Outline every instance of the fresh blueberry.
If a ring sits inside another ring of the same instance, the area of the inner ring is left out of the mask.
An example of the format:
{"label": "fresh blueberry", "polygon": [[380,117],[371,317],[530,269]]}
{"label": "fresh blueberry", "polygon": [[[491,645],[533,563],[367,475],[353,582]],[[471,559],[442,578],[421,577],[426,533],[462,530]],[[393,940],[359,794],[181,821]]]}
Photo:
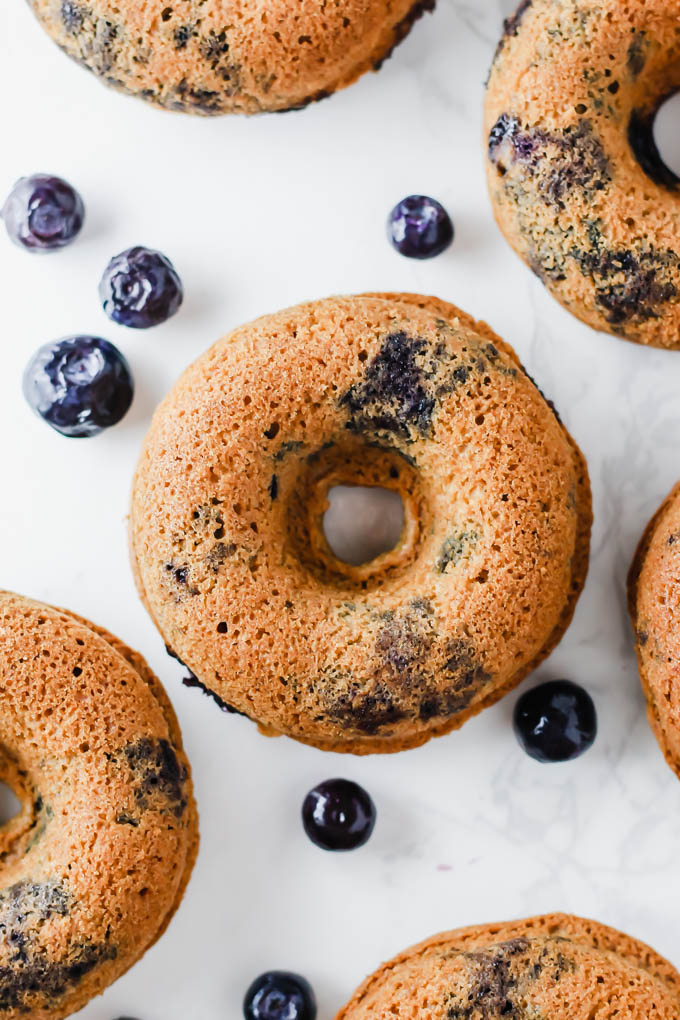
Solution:
{"label": "fresh blueberry", "polygon": [[320,784],[310,791],[303,803],[302,814],[304,828],[311,841],[323,849],[331,851],[349,851],[363,846],[372,834],[376,819],[375,805],[367,792],[356,783],[342,779],[332,779]]}
{"label": "fresh blueberry", "polygon": [[270,971],[258,977],[249,988],[243,1004],[243,1013],[247,1020],[315,1020],[317,1009],[314,993],[308,982],[302,977],[293,973],[281,971]]}
{"label": "fresh blueberry", "polygon": [[99,294],[105,313],[115,322],[132,328],[145,329],[162,323],[176,313],[182,303],[183,291],[181,280],[169,259],[158,251],[139,246],[135,246],[122,252],[111,259],[104,273],[99,286]]}
{"label": "fresh blueberry", "polygon": [[398,252],[410,258],[427,259],[440,254],[451,244],[454,236],[454,230],[450,217],[442,205],[435,200],[426,196],[414,195],[402,199],[392,210],[389,216],[387,226],[389,239]]}
{"label": "fresh blueberry", "polygon": [[544,683],[524,693],[516,704],[514,714],[514,729],[518,740],[527,754],[538,761],[546,763],[569,761],[578,757],[593,745],[597,732],[597,716],[592,698],[582,687],[568,680],[557,680]]}
{"label": "fresh blueberry", "polygon": [[129,409],[133,396],[133,382],[127,361],[114,345],[103,339],[90,336],[74,336],[44,345],[36,351],[26,368],[23,380],[23,391],[26,399],[33,410],[58,432],[69,437],[90,437],[119,422]]}
{"label": "fresh blueberry", "polygon": [[17,245],[33,251],[52,251],[68,245],[82,229],[85,213],[84,204],[79,194],[62,178],[44,174],[35,174],[18,180],[5,201],[2,214],[9,237]]}

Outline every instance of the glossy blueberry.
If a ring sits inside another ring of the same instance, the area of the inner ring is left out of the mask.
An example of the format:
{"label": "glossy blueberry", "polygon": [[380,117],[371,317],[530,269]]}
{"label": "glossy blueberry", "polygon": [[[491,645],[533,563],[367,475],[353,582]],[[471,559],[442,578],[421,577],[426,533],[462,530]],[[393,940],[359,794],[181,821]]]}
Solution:
{"label": "glossy blueberry", "polygon": [[331,779],[320,784],[310,791],[303,803],[302,814],[304,828],[311,841],[323,849],[331,851],[346,851],[358,848],[365,844],[372,834],[376,820],[376,811],[374,803],[368,793],[356,783],[342,779]]}
{"label": "glossy blueberry", "polygon": [[594,704],[588,692],[578,685],[568,680],[558,680],[544,683],[524,693],[516,704],[514,714],[514,728],[516,736],[526,753],[538,761],[546,763],[563,762],[577,758],[591,747],[597,735],[597,717]]}
{"label": "glossy blueberry", "polygon": [[133,382],[127,361],[114,345],[103,339],[89,336],[74,336],[46,344],[38,349],[26,367],[23,380],[23,391],[26,399],[33,410],[58,432],[69,437],[90,437],[119,422],[129,409],[133,396]]}
{"label": "glossy blueberry", "polygon": [[244,1000],[243,1011],[246,1020],[315,1020],[317,1009],[314,993],[308,982],[302,977],[293,973],[281,971],[271,971],[260,976],[251,985]]}
{"label": "glossy blueberry", "polygon": [[136,245],[111,258],[99,285],[99,294],[105,313],[115,322],[132,328],[145,329],[162,323],[176,313],[182,303],[183,291],[181,280],[169,259],[160,252]]}
{"label": "glossy blueberry", "polygon": [[64,179],[44,174],[35,174],[18,180],[6,200],[2,210],[2,214],[9,237],[17,245],[33,251],[52,251],[68,245],[82,229],[85,213],[84,204],[79,194]]}
{"label": "glossy blueberry", "polygon": [[451,244],[454,236],[454,230],[450,217],[442,205],[435,200],[426,196],[414,195],[402,199],[392,210],[389,216],[387,227],[389,239],[398,252],[410,258],[427,259],[440,254]]}

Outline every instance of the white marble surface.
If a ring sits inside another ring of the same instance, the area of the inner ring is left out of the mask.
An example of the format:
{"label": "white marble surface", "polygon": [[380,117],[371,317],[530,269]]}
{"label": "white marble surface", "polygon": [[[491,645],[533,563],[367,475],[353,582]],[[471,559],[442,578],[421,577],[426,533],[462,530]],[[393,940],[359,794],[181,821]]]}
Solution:
{"label": "white marble surface", "polygon": [[[21,174],[41,169],[62,174],[81,189],[90,210],[82,240],[59,255],[41,258],[21,253],[0,235],[2,492],[0,498],[0,585],[74,609],[102,622],[144,653],[167,685],[180,716],[195,774],[202,821],[202,851],[184,903],[165,937],[134,969],[82,1012],[83,1020],[107,1020],[122,1014],[150,1020],[237,1018],[250,979],[270,966],[298,969],[317,987],[321,1020],[329,1020],[367,971],[405,945],[446,927],[560,909],[592,916],[643,937],[680,966],[680,784],[666,767],[645,720],[624,604],[624,580],[635,543],[648,516],[680,475],[680,354],[646,350],[594,333],[568,316],[512,254],[495,229],[485,194],[480,137],[482,87],[508,0],[442,0],[383,69],[330,100],[296,114],[256,119],[193,120],[157,111],[106,90],[52,47],[21,0],[6,0],[0,7],[2,126],[0,193]],[[135,595],[126,556],[125,517],[131,470],[152,409],[182,368],[227,329],[264,312],[329,293],[405,289],[439,294],[483,318],[513,344],[589,457],[596,521],[590,574],[571,629],[539,677],[569,676],[590,688],[599,709],[601,732],[593,751],[571,765],[541,767],[522,754],[510,730],[514,694],[451,736],[397,757],[352,760],[261,737],[247,720],[222,716],[209,700],[180,686],[181,669],[169,659]],[[46,340],[79,330],[104,334],[124,349],[137,375],[138,395],[127,421],[95,441],[67,442],[32,416],[20,398],[20,372],[35,347]],[[181,314],[164,327],[142,335],[112,326],[98,307],[96,285],[107,257],[133,242],[158,246],[172,257],[185,280],[187,299]],[[355,855],[327,856],[307,842],[297,818],[302,796],[316,781],[338,774],[357,779],[372,792],[380,815],[373,841]],[[420,264],[400,258],[385,242],[383,221],[393,202],[414,190],[432,194],[448,205],[458,230],[454,246],[437,260]],[[677,107],[665,119],[678,127]]]}

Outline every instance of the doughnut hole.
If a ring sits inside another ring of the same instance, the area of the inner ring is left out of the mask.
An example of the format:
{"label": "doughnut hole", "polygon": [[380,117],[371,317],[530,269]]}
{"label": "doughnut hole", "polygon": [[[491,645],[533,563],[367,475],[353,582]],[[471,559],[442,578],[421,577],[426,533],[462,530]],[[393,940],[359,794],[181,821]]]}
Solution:
{"label": "doughnut hole", "polygon": [[680,90],[664,102],[659,109],[654,121],[653,136],[663,165],[680,181]]}
{"label": "doughnut hole", "polygon": [[354,566],[361,566],[394,549],[400,540],[404,522],[404,508],[400,494],[392,490],[374,487],[340,485],[330,488],[327,495],[329,506],[323,518],[323,531],[332,552],[341,561]]}
{"label": "doughnut hole", "polygon": [[[340,442],[321,449],[308,458],[292,490],[287,509],[290,543],[300,562],[318,579],[326,584],[363,590],[380,587],[386,580],[407,569],[416,557],[421,535],[426,529],[428,505],[419,473],[399,451],[388,447],[366,446],[359,439]],[[355,511],[357,527],[344,530],[344,524]],[[375,522],[375,530],[362,528],[362,521],[370,518]],[[343,530],[338,525],[340,515],[343,519]]]}
{"label": "doughnut hole", "polygon": [[22,855],[33,833],[40,823],[41,803],[34,803],[36,795],[29,776],[12,762],[5,762],[0,754],[0,860],[8,860]]}
{"label": "doughnut hole", "polygon": [[12,789],[5,783],[0,780],[0,827],[4,826],[13,820],[21,812],[21,802]]}

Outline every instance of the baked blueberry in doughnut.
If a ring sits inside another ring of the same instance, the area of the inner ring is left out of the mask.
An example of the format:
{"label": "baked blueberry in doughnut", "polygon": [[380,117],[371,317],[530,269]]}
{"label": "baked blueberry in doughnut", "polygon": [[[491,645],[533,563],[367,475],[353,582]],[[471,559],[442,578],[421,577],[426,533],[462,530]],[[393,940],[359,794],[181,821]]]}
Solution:
{"label": "baked blueberry in doughnut", "polygon": [[299,109],[346,86],[368,70],[377,70],[424,12],[433,10],[435,0],[344,0],[332,3],[316,0],[145,0],[28,0],[50,37],[68,54],[108,84],[164,108],[205,115],[239,112],[248,114]]}
{"label": "baked blueberry in doughnut", "polygon": [[382,966],[364,982],[335,1020],[374,1020],[391,1017],[426,1017],[430,1020],[585,1020],[676,1020],[680,1009],[680,975],[668,961],[639,941],[599,923],[564,914],[553,914],[514,922],[488,924],[446,932],[408,950]]}
{"label": "baked blueberry in doughnut", "polygon": [[656,111],[680,86],[680,41],[677,4],[664,0],[559,0],[524,0],[507,24],[490,72],[485,105],[486,162],[489,190],[495,216],[508,241],[552,293],[572,313],[595,328],[643,344],[675,349],[680,347],[680,180],[662,161],[652,131]]}
{"label": "baked blueberry in doughnut", "polygon": [[198,844],[197,814],[189,768],[176,719],[167,695],[142,658],[107,632],[74,615],[4,591],[0,595],[0,779],[14,790],[21,804],[20,812],[0,829],[0,1019],[59,1020],[77,1011],[135,963],[163,932],[180,903],[193,866]]}
{"label": "baked blueberry in doughnut", "polygon": [[[445,302],[415,295],[369,295],[316,301],[261,318],[230,333],[187,370],[155,413],[135,475],[130,522],[132,558],[141,597],[166,642],[202,687],[273,734],[284,734],[322,748],[359,753],[398,751],[454,729],[516,685],[557,644],[569,622],[587,570],[591,510],[587,468],[575,443],[509,348],[488,328]],[[338,485],[377,486],[400,494],[405,519],[397,546],[365,564],[351,565],[336,557],[322,529],[330,489]]]}

